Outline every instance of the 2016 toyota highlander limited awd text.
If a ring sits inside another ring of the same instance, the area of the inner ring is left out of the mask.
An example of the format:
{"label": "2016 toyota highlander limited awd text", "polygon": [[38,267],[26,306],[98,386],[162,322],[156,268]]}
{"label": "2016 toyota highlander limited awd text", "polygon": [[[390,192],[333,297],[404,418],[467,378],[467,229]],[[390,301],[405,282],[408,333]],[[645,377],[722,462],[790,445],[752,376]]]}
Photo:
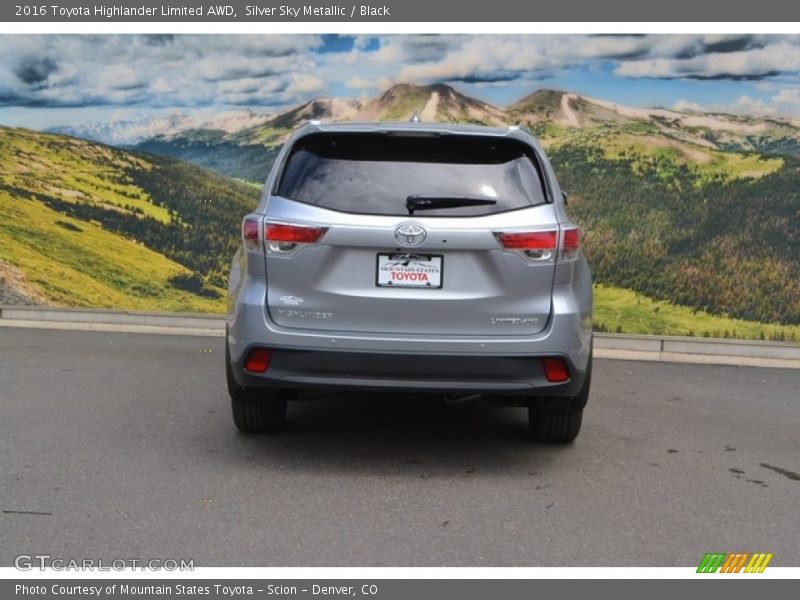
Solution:
{"label": "2016 toyota highlander limited awd text", "polygon": [[297,130],[284,146],[269,176],[257,209],[243,219],[242,243],[233,260],[230,277],[226,343],[226,373],[235,424],[243,432],[272,432],[283,426],[288,402],[303,390],[404,391],[468,396],[479,394],[495,404],[528,407],[531,437],[541,441],[570,442],[577,436],[590,387],[592,356],[592,295],[590,270],[580,248],[580,232],[565,214],[565,202],[549,162],[535,139],[524,130],[418,123],[311,123]]}

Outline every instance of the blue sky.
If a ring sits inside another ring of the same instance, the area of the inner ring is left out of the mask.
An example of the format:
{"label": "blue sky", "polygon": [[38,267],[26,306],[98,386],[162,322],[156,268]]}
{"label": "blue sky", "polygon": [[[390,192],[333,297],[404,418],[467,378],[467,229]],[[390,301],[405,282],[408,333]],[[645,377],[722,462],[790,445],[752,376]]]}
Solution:
{"label": "blue sky", "polygon": [[503,107],[538,89],[554,87],[633,106],[647,106],[800,117],[800,36],[782,35],[398,35],[370,36],[328,35],[74,35],[0,35],[0,124],[37,128],[139,118],[165,112],[213,111],[242,106],[270,113],[319,96],[372,98],[394,83],[448,83],[464,92]]}

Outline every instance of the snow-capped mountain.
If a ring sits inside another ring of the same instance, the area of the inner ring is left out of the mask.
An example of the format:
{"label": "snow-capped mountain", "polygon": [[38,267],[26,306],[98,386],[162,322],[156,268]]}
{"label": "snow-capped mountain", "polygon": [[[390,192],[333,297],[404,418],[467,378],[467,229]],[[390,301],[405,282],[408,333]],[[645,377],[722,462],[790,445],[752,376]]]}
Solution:
{"label": "snow-capped mountain", "polygon": [[274,117],[274,113],[259,113],[249,109],[235,109],[223,111],[179,112],[133,120],[119,120],[108,122],[98,122],[74,126],[66,125],[51,128],[47,131],[97,141],[114,146],[131,146],[152,138],[168,139],[183,132],[191,130],[210,130],[222,132],[226,134],[261,125]]}

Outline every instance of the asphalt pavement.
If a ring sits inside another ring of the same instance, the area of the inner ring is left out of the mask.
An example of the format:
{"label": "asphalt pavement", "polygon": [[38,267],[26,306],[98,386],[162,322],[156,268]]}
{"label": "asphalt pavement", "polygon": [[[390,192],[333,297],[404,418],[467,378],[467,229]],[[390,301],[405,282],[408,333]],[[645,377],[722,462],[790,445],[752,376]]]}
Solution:
{"label": "asphalt pavement", "polygon": [[193,559],[196,566],[696,566],[706,552],[773,552],[772,566],[800,566],[800,371],[783,369],[598,360],[581,436],[570,446],[550,446],[527,440],[525,410],[492,407],[478,401],[451,405],[426,397],[338,395],[290,405],[288,431],[274,436],[239,435],[231,422],[223,368],[223,339],[217,338],[5,328],[0,336],[0,566],[12,566],[15,555],[43,553],[67,559]]}

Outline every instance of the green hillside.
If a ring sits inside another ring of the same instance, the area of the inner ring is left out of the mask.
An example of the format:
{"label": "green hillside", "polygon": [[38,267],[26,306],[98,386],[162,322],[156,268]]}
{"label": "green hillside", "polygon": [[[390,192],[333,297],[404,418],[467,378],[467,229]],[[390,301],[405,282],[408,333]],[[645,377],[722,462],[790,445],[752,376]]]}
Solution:
{"label": "green hillside", "polygon": [[156,139],[143,142],[137,145],[136,149],[146,153],[173,157],[185,161],[230,177],[262,185],[280,149],[256,143],[241,144],[226,140],[214,143],[196,139],[192,136],[185,136],[175,140],[166,140]]}
{"label": "green hillside", "polygon": [[250,186],[237,183],[201,169],[170,159],[150,157],[68,137],[0,127],[0,276],[16,273],[25,279],[16,283],[38,299],[57,305],[176,311],[221,312],[224,308],[224,287],[228,261],[237,245],[240,218],[254,206],[258,192]]}
{"label": "green hillside", "polygon": [[675,305],[665,301],[658,301],[633,291],[602,284],[594,284],[594,326],[596,331],[618,333],[656,335],[662,335],[783,341],[800,342],[800,325],[768,324],[710,314],[704,311]]}
{"label": "green hillside", "polygon": [[711,179],[692,166],[671,162],[665,157],[622,156],[610,160],[601,148],[571,143],[552,148],[549,153],[562,187],[570,193],[569,211],[585,231],[585,247],[597,281],[637,291],[648,296],[711,313],[755,321],[800,325],[800,160],[784,157],[776,170],[772,159],[752,158],[750,168],[762,168],[758,176],[737,177],[735,170]]}

